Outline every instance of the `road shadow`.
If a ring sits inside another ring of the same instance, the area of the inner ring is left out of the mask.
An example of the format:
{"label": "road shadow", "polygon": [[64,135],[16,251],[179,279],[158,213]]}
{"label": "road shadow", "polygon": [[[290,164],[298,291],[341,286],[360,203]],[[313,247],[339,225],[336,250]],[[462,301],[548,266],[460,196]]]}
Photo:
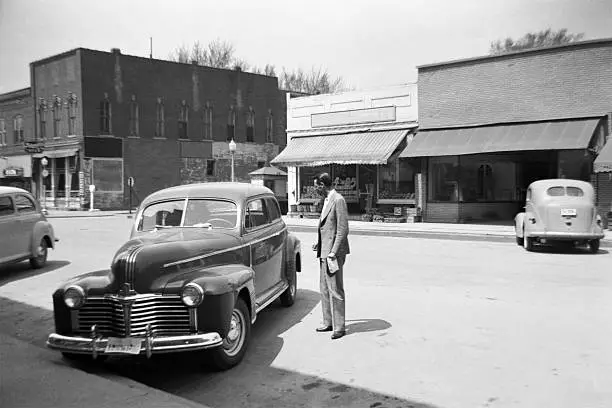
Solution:
{"label": "road shadow", "polygon": [[346,336],[358,333],[364,333],[376,331],[387,330],[393,326],[387,321],[382,319],[356,319],[352,320],[346,320]]}
{"label": "road shadow", "polygon": [[2,286],[12,282],[44,274],[61,268],[70,264],[72,262],[60,260],[51,260],[53,261],[48,261],[44,268],[37,269],[33,269],[28,261],[25,261],[4,266],[5,267],[0,267],[0,286]]}
{"label": "road shadow", "polygon": [[533,253],[548,254],[573,255],[587,255],[591,256],[609,254],[608,250],[600,248],[597,253],[591,253],[588,247],[580,247],[565,245],[555,245],[539,244],[534,246],[532,251]]}

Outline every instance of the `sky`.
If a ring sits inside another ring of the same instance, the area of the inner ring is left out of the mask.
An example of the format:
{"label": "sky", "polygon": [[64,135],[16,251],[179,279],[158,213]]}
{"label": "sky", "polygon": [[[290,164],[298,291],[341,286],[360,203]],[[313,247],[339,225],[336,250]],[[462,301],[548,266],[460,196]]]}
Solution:
{"label": "sky", "polygon": [[456,59],[487,55],[491,41],[507,37],[517,38],[528,32],[550,28],[554,29],[567,28],[569,32],[586,34],[584,39],[612,38],[612,1],[605,0],[307,0],[214,1],[210,0],[0,0],[0,94],[29,86],[29,62],[79,47],[109,51],[117,47],[125,54],[149,57],[149,37],[153,38],[153,58],[166,59],[171,51],[181,45],[191,46],[196,41],[203,43],[218,39],[233,43],[237,56],[254,65],[273,64],[280,70],[324,68],[334,77],[341,76],[346,84],[356,89],[368,89],[417,81],[417,66]]}

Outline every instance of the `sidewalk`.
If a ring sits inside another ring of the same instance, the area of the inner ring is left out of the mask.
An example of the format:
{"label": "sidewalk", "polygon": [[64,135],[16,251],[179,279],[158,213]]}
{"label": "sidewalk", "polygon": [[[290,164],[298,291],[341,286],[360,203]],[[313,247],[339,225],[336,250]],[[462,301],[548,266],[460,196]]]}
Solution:
{"label": "sidewalk", "polygon": [[206,408],[202,405],[126,379],[111,380],[71,367],[62,361],[58,353],[38,347],[4,334],[0,333],[0,408],[39,408],[64,407],[112,408],[116,407],[133,408]]}
{"label": "sidewalk", "polygon": [[[351,234],[358,235],[404,237],[482,241],[509,242],[515,242],[515,233],[513,225],[452,224],[446,223],[388,223],[353,221],[349,221]],[[108,211],[71,211],[49,210],[47,217],[51,219],[56,218],[129,216],[128,210]],[[312,232],[316,231],[318,219],[299,218],[283,216],[284,221],[292,231]],[[601,242],[601,247],[612,247],[612,230],[605,230],[605,237]],[[132,211],[132,217],[136,213]]]}

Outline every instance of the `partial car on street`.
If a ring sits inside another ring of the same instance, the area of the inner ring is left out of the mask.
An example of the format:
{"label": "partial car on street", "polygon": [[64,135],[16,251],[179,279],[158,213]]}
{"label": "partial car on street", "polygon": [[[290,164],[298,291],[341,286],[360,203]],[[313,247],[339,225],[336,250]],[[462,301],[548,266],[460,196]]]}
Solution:
{"label": "partial car on street", "polygon": [[229,369],[241,361],[247,349],[251,328],[258,314],[278,298],[283,306],[292,306],[297,296],[297,274],[301,269],[300,240],[289,232],[281,216],[281,210],[273,192],[266,187],[243,183],[205,183],[172,187],[153,193],[142,202],[135,216],[130,238],[116,253],[109,269],[84,274],[67,282],[54,292],[53,297],[56,332],[49,336],[47,346],[60,351],[69,359],[95,358],[110,355],[151,355],[161,353],[206,350],[206,360],[219,370]]}
{"label": "partial car on street", "polygon": [[37,201],[28,191],[14,187],[0,186],[0,267],[9,264],[29,260],[31,267],[37,269],[46,266],[49,248],[54,248],[56,240],[54,230]]}
{"label": "partial car on street", "polygon": [[528,251],[532,251],[535,243],[563,243],[575,246],[582,246],[587,245],[592,253],[597,253],[600,246],[600,241],[604,236],[601,217],[597,213],[594,188],[590,183],[584,181],[568,179],[546,179],[533,182],[529,185],[526,195],[525,211],[516,215],[515,224],[516,242]]}

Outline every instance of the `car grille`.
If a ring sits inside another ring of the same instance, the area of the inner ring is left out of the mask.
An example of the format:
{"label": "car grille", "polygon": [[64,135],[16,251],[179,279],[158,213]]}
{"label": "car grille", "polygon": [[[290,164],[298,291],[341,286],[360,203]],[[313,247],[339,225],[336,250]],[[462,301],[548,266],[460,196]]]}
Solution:
{"label": "car grille", "polygon": [[91,326],[96,325],[97,332],[101,335],[122,337],[133,336],[145,336],[146,328],[149,324],[152,333],[158,335],[185,335],[192,332],[192,328],[189,309],[182,302],[180,297],[158,296],[149,297],[137,297],[132,300],[131,306],[122,299],[113,297],[97,298],[88,298],[83,306],[76,311],[76,320],[77,334],[89,337],[91,333]]}

